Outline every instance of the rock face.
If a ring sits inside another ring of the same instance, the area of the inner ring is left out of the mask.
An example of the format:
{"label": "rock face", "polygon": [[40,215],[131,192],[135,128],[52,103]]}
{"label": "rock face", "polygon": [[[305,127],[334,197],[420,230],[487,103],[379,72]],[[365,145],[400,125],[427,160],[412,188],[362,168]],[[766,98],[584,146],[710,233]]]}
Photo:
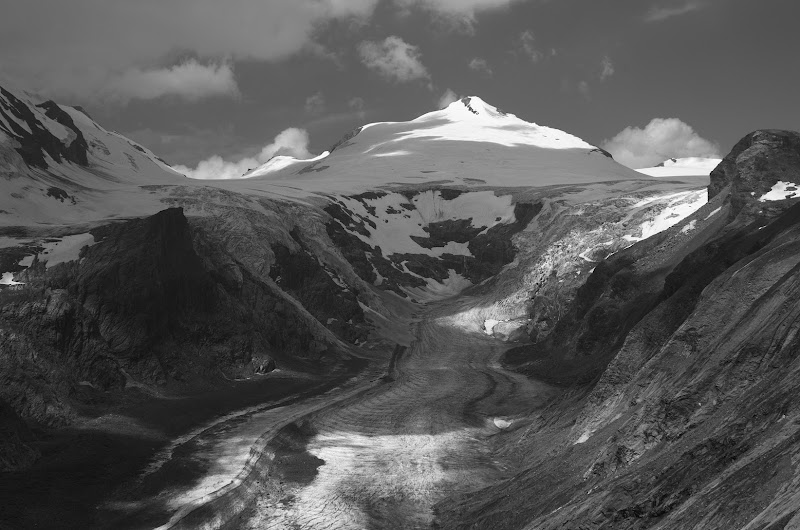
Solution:
{"label": "rock face", "polygon": [[758,199],[780,181],[796,182],[800,169],[798,133],[758,130],[741,141],[712,176],[710,203],[680,225],[617,254],[596,268],[547,340],[509,352],[505,362],[529,373],[576,389],[500,444],[521,444],[531,452],[518,457],[523,470],[510,481],[440,506],[442,527],[553,528],[789,528],[800,523],[796,470],[788,463],[800,457],[800,365],[796,354],[800,349],[800,201],[794,197],[765,204]]}
{"label": "rock face", "polygon": [[[201,256],[194,248],[208,249],[201,232],[192,229],[180,208],[171,208],[148,218],[103,226],[91,231],[97,243],[83,249],[80,262],[74,261],[49,267],[36,262],[22,274],[25,289],[0,291],[0,340],[4,354],[0,360],[0,396],[24,417],[46,425],[62,425],[74,418],[72,400],[109,390],[122,389],[129,383],[187,385],[262,372],[280,362],[316,371],[337,362],[335,338],[321,336],[302,312],[261,279],[235,266],[220,265],[212,252]],[[311,304],[314,296],[326,300],[331,285],[298,285],[290,277],[288,289]],[[332,308],[319,307],[319,315],[338,314],[363,322],[362,310],[353,298]],[[341,327],[343,338],[360,337],[357,325]],[[277,247],[284,267],[296,267],[286,249]],[[319,271],[307,281],[319,282]],[[305,268],[294,273],[315,269],[304,261]]]}
{"label": "rock face", "polygon": [[27,105],[11,93],[0,87],[0,114],[8,125],[9,130],[2,130],[16,140],[19,144],[16,150],[28,165],[40,168],[48,168],[45,158],[45,154],[57,162],[64,160],[84,166],[88,165],[88,143],[69,115],[58,107],[54,102],[48,101],[39,105],[45,112],[46,116],[64,126],[73,137],[66,143],[40,124],[36,117]]}
{"label": "rock face", "polygon": [[772,130],[761,130],[750,133],[740,140],[712,173],[709,188],[709,200],[718,194],[729,185],[736,205],[748,201],[751,196],[757,198],[767,193],[777,181],[795,182],[800,180],[800,133],[792,131]]}

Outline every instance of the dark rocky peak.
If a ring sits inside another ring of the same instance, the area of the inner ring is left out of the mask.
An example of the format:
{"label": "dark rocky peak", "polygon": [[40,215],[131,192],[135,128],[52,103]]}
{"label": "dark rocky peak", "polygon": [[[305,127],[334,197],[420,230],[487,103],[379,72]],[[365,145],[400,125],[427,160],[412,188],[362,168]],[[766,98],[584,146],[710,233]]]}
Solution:
{"label": "dark rocky peak", "polygon": [[800,183],[800,133],[792,131],[778,130],[758,130],[747,135],[736,144],[732,150],[710,174],[709,199],[713,198],[727,186],[731,186],[731,202],[736,212],[740,211],[746,204],[758,204],[762,197],[773,189],[778,182],[796,184]]}
{"label": "dark rocky peak", "polygon": [[49,100],[36,106],[44,109],[46,116],[62,125],[75,133],[76,137],[66,148],[64,156],[68,160],[83,166],[88,166],[88,144],[80,129],[75,124],[71,116],[52,100]]}
{"label": "dark rocky peak", "polygon": [[0,130],[18,142],[20,146],[15,149],[30,167],[47,168],[45,154],[57,162],[68,161],[84,166],[88,166],[88,143],[69,115],[54,102],[49,101],[35,106],[43,109],[46,117],[71,130],[77,136],[67,145],[49,129],[46,123],[42,123],[40,116],[31,105],[20,99],[6,89],[0,87],[0,115],[8,127],[0,126]]}
{"label": "dark rocky peak", "polygon": [[470,104],[472,99],[471,97],[465,97],[460,100],[460,101],[468,110],[474,114],[478,115],[479,113],[478,111],[473,108]]}
{"label": "dark rocky peak", "polygon": [[667,160],[663,162],[662,162],[655,166],[656,167],[665,167],[667,161],[668,162],[677,163],[677,159],[675,158],[671,158]]}
{"label": "dark rocky peak", "polygon": [[338,141],[327,150],[332,153],[337,149],[341,147],[346,147],[352,139],[360,133],[364,126],[360,126],[353,129],[347,133]]}

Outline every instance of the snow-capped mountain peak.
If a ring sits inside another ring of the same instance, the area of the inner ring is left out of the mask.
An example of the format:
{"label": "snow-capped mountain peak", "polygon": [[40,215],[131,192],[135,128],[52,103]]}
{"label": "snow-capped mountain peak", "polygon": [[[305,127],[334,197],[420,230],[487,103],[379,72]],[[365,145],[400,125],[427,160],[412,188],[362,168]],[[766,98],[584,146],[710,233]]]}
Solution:
{"label": "snow-capped mountain peak", "polygon": [[[359,127],[347,135],[329,151],[304,164],[292,159],[274,159],[245,175],[249,179],[258,178],[258,185],[271,188],[284,197],[306,197],[310,194],[356,193],[387,186],[423,184],[430,181],[466,186],[532,187],[644,178],[639,174],[618,164],[600,149],[569,133],[523,120],[512,114],[503,112],[477,96],[469,96],[453,103],[446,108],[428,113],[407,122],[376,122]],[[251,181],[246,186],[257,185]]]}
{"label": "snow-capped mountain peak", "polygon": [[410,122],[412,124],[426,124],[408,132],[404,137],[437,137],[444,140],[451,140],[495,143],[507,146],[527,145],[552,149],[590,149],[594,147],[581,139],[560,130],[525,121],[512,114],[505,113],[477,96],[469,96],[454,102],[444,109],[428,113]]}

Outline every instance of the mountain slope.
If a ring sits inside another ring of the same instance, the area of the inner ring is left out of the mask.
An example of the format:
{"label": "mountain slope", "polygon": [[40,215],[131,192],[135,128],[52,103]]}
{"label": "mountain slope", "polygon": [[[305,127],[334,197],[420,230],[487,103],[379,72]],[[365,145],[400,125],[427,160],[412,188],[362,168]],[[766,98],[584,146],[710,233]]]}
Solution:
{"label": "mountain slope", "polygon": [[617,254],[591,276],[552,335],[536,345],[510,352],[505,361],[533,375],[565,383],[583,382],[561,402],[520,423],[516,430],[497,441],[499,447],[521,446],[515,457],[523,470],[503,483],[439,506],[442,527],[563,528],[790,528],[798,524],[796,474],[791,464],[800,449],[800,408],[797,403],[799,334],[800,202],[790,194],[772,202],[765,199],[778,182],[797,182],[800,177],[800,134],[781,131],[758,131],[745,137],[712,173],[708,205],[668,231]]}

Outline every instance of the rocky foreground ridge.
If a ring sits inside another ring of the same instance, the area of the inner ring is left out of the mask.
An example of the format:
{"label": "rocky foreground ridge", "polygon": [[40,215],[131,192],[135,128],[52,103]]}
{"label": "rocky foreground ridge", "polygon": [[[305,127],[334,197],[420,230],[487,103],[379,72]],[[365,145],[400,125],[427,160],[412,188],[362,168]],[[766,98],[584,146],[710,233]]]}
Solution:
{"label": "rocky foreground ridge", "polygon": [[[439,505],[440,518],[448,528],[637,528],[733,528],[762,529],[793,528],[800,523],[797,460],[800,449],[800,361],[800,205],[791,189],[769,200],[765,198],[778,182],[800,182],[800,134],[786,131],[757,131],[744,137],[711,175],[709,204],[678,226],[620,252],[599,265],[579,291],[569,310],[546,339],[508,352],[505,359],[509,366],[568,387],[564,398],[518,426],[516,432],[498,436],[497,449],[513,453],[524,470],[507,482]],[[684,230],[709,216],[716,220],[701,229]]]}

